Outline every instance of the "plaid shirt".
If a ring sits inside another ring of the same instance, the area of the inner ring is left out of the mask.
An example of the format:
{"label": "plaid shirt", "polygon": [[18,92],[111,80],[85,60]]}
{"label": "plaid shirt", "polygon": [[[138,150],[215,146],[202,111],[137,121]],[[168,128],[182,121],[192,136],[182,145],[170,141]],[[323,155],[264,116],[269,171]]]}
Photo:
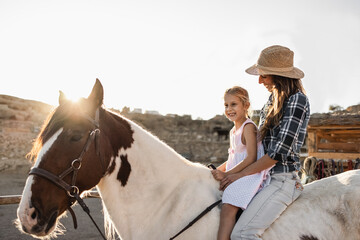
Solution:
{"label": "plaid shirt", "polygon": [[[291,96],[284,102],[283,111],[283,116],[278,125],[270,129],[263,140],[263,143],[265,151],[271,158],[278,161],[274,167],[272,168],[270,173],[278,173],[291,172],[296,170],[300,170],[300,149],[303,144],[306,135],[306,131],[310,115],[310,105],[307,97],[302,92],[298,92]],[[268,109],[272,104],[272,94],[266,104],[265,104],[260,113],[260,129],[264,123]]]}

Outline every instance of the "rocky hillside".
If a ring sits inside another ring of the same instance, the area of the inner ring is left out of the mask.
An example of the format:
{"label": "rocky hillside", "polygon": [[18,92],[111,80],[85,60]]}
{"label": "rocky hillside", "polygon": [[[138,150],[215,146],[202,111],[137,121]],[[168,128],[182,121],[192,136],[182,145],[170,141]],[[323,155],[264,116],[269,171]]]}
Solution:
{"label": "rocky hillside", "polygon": [[5,95],[0,95],[0,171],[7,169],[29,168],[29,164],[25,157],[25,156],[31,149],[33,140],[37,135],[44,120],[53,107],[49,105],[40,102],[22,99]]}
{"label": "rocky hillside", "polygon": [[[132,113],[128,111],[121,112],[113,109],[111,110],[117,112],[134,121],[161,139],[189,160],[200,162],[220,162],[225,161],[227,157],[228,141],[228,131],[232,128],[232,123],[227,120],[224,116],[217,116],[208,121],[200,120],[192,120],[190,116],[181,116],[173,115],[165,116],[149,114]],[[0,95],[0,171],[12,169],[28,171],[30,165],[25,156],[31,149],[33,140],[36,138],[47,115],[52,111],[54,107],[40,102],[22,99],[5,95]]]}

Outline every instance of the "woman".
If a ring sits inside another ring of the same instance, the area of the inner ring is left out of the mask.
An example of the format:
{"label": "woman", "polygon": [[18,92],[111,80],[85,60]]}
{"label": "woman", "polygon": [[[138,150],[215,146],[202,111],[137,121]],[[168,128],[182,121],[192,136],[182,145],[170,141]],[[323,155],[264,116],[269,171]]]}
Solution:
{"label": "woman", "polygon": [[262,51],[256,64],[246,70],[246,72],[252,75],[259,75],[259,84],[263,84],[271,94],[268,101],[264,106],[260,115],[260,132],[265,151],[265,155],[240,172],[224,178],[219,185],[224,190],[230,183],[239,178],[256,173],[275,165],[270,171],[271,183],[267,186],[255,196],[248,207],[243,213],[233,229],[231,239],[261,239],[262,234],[301,193],[302,187],[297,174],[300,169],[299,153],[305,138],[307,125],[310,115],[310,106],[300,79],[304,77],[304,73],[300,69],[293,67],[293,58],[294,54],[290,49],[280,46],[271,46]]}

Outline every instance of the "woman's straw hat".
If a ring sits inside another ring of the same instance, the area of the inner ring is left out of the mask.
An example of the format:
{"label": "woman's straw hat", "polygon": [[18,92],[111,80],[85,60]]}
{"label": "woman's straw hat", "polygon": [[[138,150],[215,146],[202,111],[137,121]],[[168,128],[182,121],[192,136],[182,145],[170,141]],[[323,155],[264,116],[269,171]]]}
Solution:
{"label": "woman's straw hat", "polygon": [[255,75],[275,75],[287,77],[291,78],[300,79],[304,77],[304,73],[299,69],[293,66],[293,61],[294,53],[289,49],[285,47],[277,45],[275,45],[264,49],[261,53],[256,64],[245,70],[248,74]]}

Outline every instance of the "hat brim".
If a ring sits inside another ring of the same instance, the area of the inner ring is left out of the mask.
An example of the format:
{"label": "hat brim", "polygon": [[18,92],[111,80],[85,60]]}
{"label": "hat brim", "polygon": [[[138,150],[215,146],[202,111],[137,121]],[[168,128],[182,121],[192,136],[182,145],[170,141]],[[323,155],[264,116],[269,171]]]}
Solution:
{"label": "hat brim", "polygon": [[272,71],[266,70],[259,68],[257,64],[254,64],[254,65],[245,70],[248,74],[253,75],[276,75],[291,78],[298,79],[302,79],[304,76],[304,72],[299,69],[295,67],[290,71],[285,71],[287,72],[281,71]]}

